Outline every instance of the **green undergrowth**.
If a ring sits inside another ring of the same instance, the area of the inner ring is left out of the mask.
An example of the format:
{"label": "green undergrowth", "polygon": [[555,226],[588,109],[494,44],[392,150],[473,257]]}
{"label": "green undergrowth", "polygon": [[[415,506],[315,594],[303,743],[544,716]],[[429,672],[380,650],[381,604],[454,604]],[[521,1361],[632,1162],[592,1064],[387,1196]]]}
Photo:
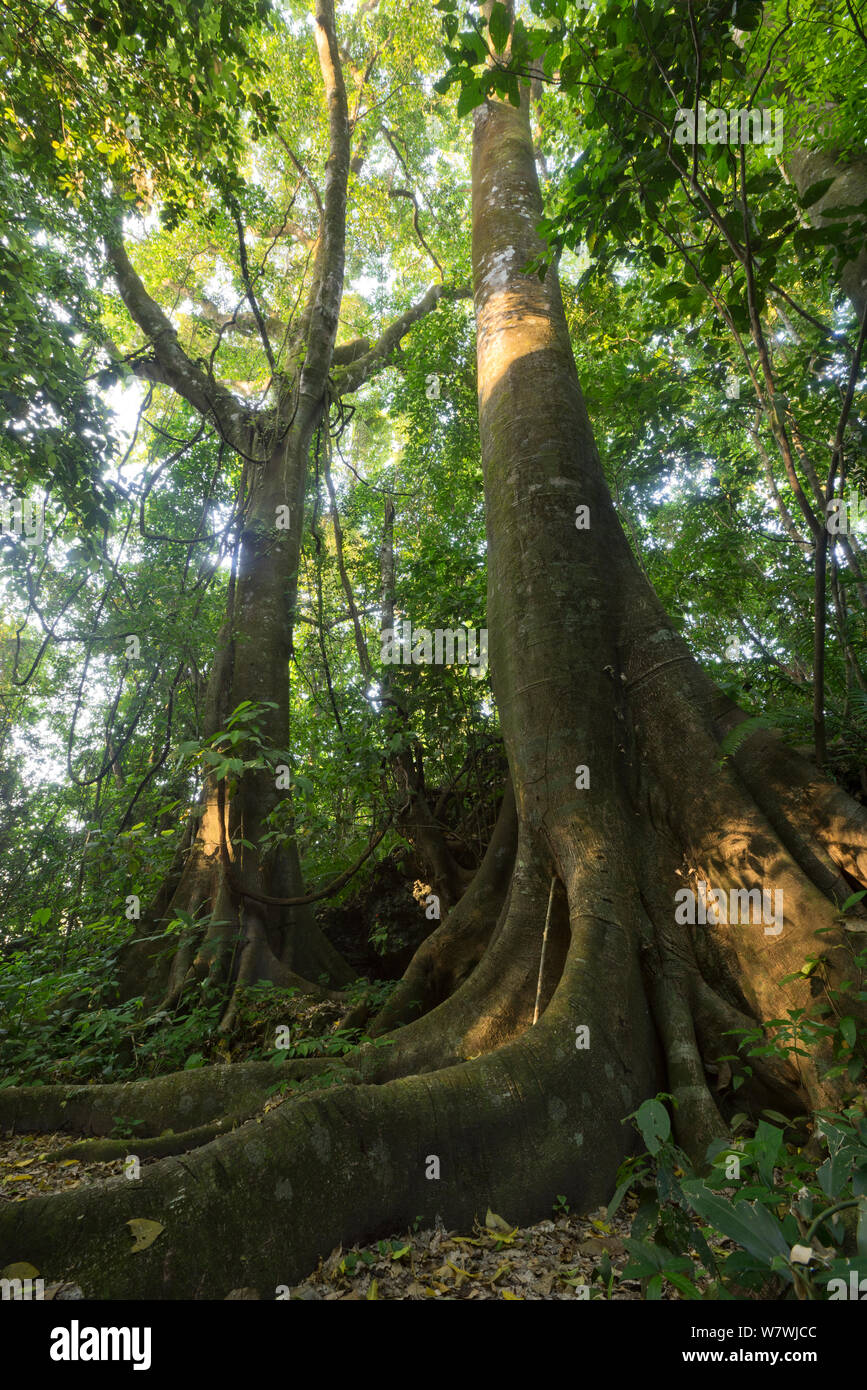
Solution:
{"label": "green undergrowth", "polygon": [[[673,1138],[672,1118],[678,1102],[666,1093],[646,1101],[629,1117],[643,1139],[643,1150],[624,1161],[607,1214],[611,1220],[626,1202],[633,1212],[628,1247],[630,1262],[616,1275],[606,1255],[595,1270],[594,1297],[608,1297],[619,1280],[640,1280],[647,1299],[660,1299],[669,1285],[685,1299],[867,1299],[867,1032],[855,1020],[867,999],[863,986],[867,949],[853,955],[851,978],[834,989],[823,980],[826,962],[820,954],[805,963],[802,972],[824,987],[808,1017],[804,1010],[793,1010],[763,1027],[732,1033],[732,1052],[719,1057],[713,1070],[724,1083],[723,1106],[753,1075],[755,1064],[769,1058],[794,1060],[822,1049],[829,1060],[823,1075],[841,1086],[841,1108],[795,1119],[770,1109],[757,1116],[729,1114],[730,1135],[709,1145],[703,1165],[694,1163]],[[863,897],[859,892],[846,907]]]}
{"label": "green undergrowth", "polygon": [[343,1002],[320,1001],[268,983],[239,987],[239,1006],[231,1035],[221,1034],[218,1026],[226,1005],[226,992],[205,982],[174,1011],[145,1011],[141,995],[116,1003],[115,959],[127,931],[105,925],[98,931],[77,934],[65,944],[35,922],[29,947],[0,960],[0,1042],[3,1064],[0,1086],[121,1082],[214,1064],[254,1060],[346,1056],[369,1040],[361,1031],[341,1028],[341,1019],[362,996],[376,1009],[387,998],[395,983],[358,980],[344,992]]}

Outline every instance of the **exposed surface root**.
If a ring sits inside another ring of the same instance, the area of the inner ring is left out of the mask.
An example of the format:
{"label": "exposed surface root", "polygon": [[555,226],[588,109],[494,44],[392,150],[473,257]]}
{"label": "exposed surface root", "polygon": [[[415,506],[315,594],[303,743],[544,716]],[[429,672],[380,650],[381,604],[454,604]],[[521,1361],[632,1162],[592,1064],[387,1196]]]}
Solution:
{"label": "exposed surface root", "polygon": [[140,1158],[162,1158],[186,1152],[198,1148],[250,1119],[250,1112],[242,1111],[205,1125],[177,1133],[169,1133],[150,1138],[114,1139],[98,1138],[81,1140],[51,1152],[47,1156],[47,1161],[57,1161],[67,1158],[80,1158],[86,1161],[108,1161],[126,1156],[133,1153]]}
{"label": "exposed surface root", "polygon": [[284,1062],[279,1070],[269,1062],[254,1062],[194,1069],[136,1081],[104,1085],[74,1086],[12,1087],[0,1090],[0,1130],[21,1132],[66,1130],[101,1136],[110,1135],[117,1127],[118,1118],[129,1125],[135,1125],[142,1137],[159,1137],[169,1125],[183,1132],[243,1111],[252,1112],[278,1080],[302,1079],[340,1065],[329,1059],[295,1059]]}
{"label": "exposed surface root", "polygon": [[[0,1215],[0,1260],[28,1260],[51,1278],[73,1274],[90,1297],[222,1297],[226,1289],[250,1282],[266,1287],[297,1281],[332,1247],[410,1225],[418,1215],[457,1224],[492,1205],[520,1222],[548,1209],[557,1192],[586,1207],[606,1197],[610,1176],[632,1142],[620,1118],[656,1089],[648,1016],[630,1016],[626,998],[640,993],[640,981],[627,965],[620,988],[606,1001],[595,1000],[583,970],[568,966],[541,1023],[495,1053],[459,1067],[378,1086],[337,1087],[283,1106],[181,1158],[167,1158],[144,1169],[139,1183],[114,1180],[100,1187],[8,1206]],[[131,1259],[128,1221],[144,1212],[165,1227],[153,1246]],[[589,1020],[597,1035],[593,1051],[575,1050],[576,1025]],[[606,1006],[627,1019],[627,1028],[607,1037]],[[596,951],[607,929],[588,925],[583,950]],[[238,1192],[254,1188],[255,1203],[238,1202]],[[431,1176],[431,1158],[437,1158],[439,1177]]]}

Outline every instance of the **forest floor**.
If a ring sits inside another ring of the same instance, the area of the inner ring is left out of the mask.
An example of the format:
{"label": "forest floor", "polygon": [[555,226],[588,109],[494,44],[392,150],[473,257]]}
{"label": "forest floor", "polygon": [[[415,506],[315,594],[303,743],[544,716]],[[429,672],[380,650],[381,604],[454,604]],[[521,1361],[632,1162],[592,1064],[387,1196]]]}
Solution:
{"label": "forest floor", "polygon": [[[97,1182],[124,1173],[124,1160],[120,1158],[104,1163],[71,1158],[49,1160],[49,1155],[88,1136],[65,1132],[51,1133],[0,1135],[0,1201],[24,1201],[30,1198],[71,1189],[90,1182]],[[129,1147],[135,1148],[132,1139]]]}
{"label": "forest floor", "polygon": [[[588,1286],[599,1296],[620,1300],[642,1299],[641,1283],[617,1277],[630,1258],[623,1237],[628,1237],[633,1213],[628,1201],[610,1222],[603,1207],[583,1216],[565,1209],[528,1227],[513,1227],[504,1214],[482,1213],[470,1231],[450,1232],[439,1224],[348,1250],[336,1249],[301,1283],[280,1291],[280,1297],[309,1301],[361,1300],[488,1299],[518,1301],[586,1299]],[[122,1175],[124,1159],[100,1162],[69,1158],[50,1160],[48,1155],[85,1136],[40,1133],[0,1137],[0,1201],[21,1201]],[[45,1296],[67,1298],[88,1296],[71,1285],[49,1285]],[[261,1298],[261,1290],[227,1289],[227,1299]],[[667,1299],[681,1296],[670,1286],[663,1295]]]}
{"label": "forest floor", "polygon": [[[628,1236],[632,1213],[626,1212],[607,1222],[605,1207],[587,1215],[559,1215],[527,1227],[514,1227],[491,1211],[467,1233],[448,1231],[440,1225],[348,1251],[334,1250],[307,1279],[291,1290],[291,1298],[315,1300],[361,1300],[488,1299],[518,1301],[554,1301],[587,1298],[593,1276],[605,1254],[613,1276],[629,1261],[623,1237]],[[639,1281],[629,1284],[617,1283],[610,1296],[619,1300],[643,1298]],[[597,1283],[598,1295],[604,1287]]]}

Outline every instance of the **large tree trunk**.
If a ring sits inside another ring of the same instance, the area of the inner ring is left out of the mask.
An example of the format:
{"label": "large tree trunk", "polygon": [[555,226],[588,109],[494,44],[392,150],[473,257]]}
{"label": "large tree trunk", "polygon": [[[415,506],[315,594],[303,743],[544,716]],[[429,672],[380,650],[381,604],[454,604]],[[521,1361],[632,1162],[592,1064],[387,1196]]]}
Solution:
{"label": "large tree trunk", "polygon": [[[172,326],[147,294],[116,234],[108,249],[125,305],[156,347],[156,379],[168,381],[206,414],[213,415],[236,448],[242,442],[248,486],[241,531],[237,574],[229,588],[228,609],[208,685],[205,735],[214,734],[242,702],[267,706],[259,722],[265,748],[285,749],[289,742],[289,669],[309,453],[316,426],[328,428],[329,395],[344,277],[350,126],[332,0],[315,0],[315,35],[328,112],[329,147],[311,284],[280,375],[275,377],[273,407],[246,418],[225,390],[219,396],[177,347]],[[267,820],[279,797],[291,797],[291,788],[279,786],[273,768],[243,771],[233,792],[225,781],[207,780],[201,816],[172,873],[120,961],[121,993],[157,998],[167,989],[163,1005],[173,1005],[187,985],[208,978],[229,990],[221,1027],[231,1028],[236,1004],[232,985],[263,980],[318,989],[309,981],[348,982],[354,973],[316,927],[307,904],[284,901],[304,898],[297,844],[292,833],[274,852],[260,853]],[[185,932],[167,969],[164,942],[154,941],[156,926],[182,911],[202,924]]]}
{"label": "large tree trunk", "polygon": [[[146,915],[136,936],[120,956],[123,993],[142,993],[171,1007],[186,987],[207,978],[220,985],[267,980],[284,985],[327,978],[333,984],[345,983],[354,974],[314,924],[311,907],[270,904],[262,899],[305,896],[295,836],[261,859],[254,849],[266,834],[267,820],[281,798],[291,798],[291,788],[278,787],[274,769],[246,770],[237,780],[234,791],[207,778],[202,812],[190,845],[184,848],[180,870]],[[265,746],[277,750],[289,744],[289,665],[312,417],[291,428],[286,440],[255,472],[240,538],[237,574],[230,584],[227,614],[209,677],[204,724],[205,738],[224,728],[233,710],[246,701],[266,707],[258,722]],[[180,911],[193,915],[202,925],[183,934],[175,955],[166,961],[164,942],[151,940],[161,923]],[[231,752],[252,757],[256,752],[241,745]],[[284,520],[288,506],[291,526],[277,526],[278,516]],[[231,1005],[223,1021],[231,1022]]]}
{"label": "large tree trunk", "polygon": [[[0,1261],[27,1260],[50,1278],[73,1278],[93,1297],[221,1297],[239,1282],[270,1292],[301,1277],[332,1246],[406,1227],[415,1217],[465,1223],[489,1204],[515,1222],[541,1217],[559,1192],[581,1210],[607,1198],[630,1139],[623,1117],[660,1088],[674,1093],[677,1134],[696,1155],[726,1126],[706,1082],[704,1063],[733,1048],[725,1031],[818,1004],[806,979],[780,986],[815,951],[820,927],[829,983],[844,975],[852,953],[835,923],[834,896],[847,892],[844,877],[867,882],[866,816],[814,770],[767,736],[745,741],[735,766],[720,764],[720,738],[738,714],[698,669],[634,562],[607,491],[580,391],[555,274],[541,281],[523,270],[539,248],[535,231],[541,210],[527,111],[490,100],[476,112],[473,159],[473,251],[478,333],[479,405],[488,523],[492,670],[514,789],[514,816],[507,807],[475,901],[489,910],[481,943],[444,921],[436,976],[448,982],[449,931],[457,953],[449,997],[392,1035],[394,1046],[361,1051],[349,1069],[354,1082],[294,1100],[200,1147],[146,1168],[139,1183],[115,1182],[9,1206],[0,1213]],[[760,923],[689,928],[675,922],[675,893],[699,879],[721,889],[763,887],[784,892],[784,931],[767,936]],[[815,1056],[798,1066],[763,1064],[752,1098],[798,1110],[830,1099]],[[191,1107],[199,1125],[215,1114],[178,1079],[164,1086],[158,1122],[179,1129]],[[34,1118],[34,1106],[59,1109],[56,1087],[41,1093],[0,1092],[0,1116]],[[132,1260],[126,1220],[145,1215],[165,1227],[153,1245]],[[533,1025],[543,931],[552,879],[556,880],[538,1021]],[[577,507],[589,507],[589,528],[575,526]],[[575,786],[578,766],[589,767],[589,786]],[[508,888],[501,892],[503,865],[512,866]],[[108,1103],[93,1086],[92,1108]],[[87,1121],[79,1092],[75,1120]],[[441,1176],[427,1178],[435,1154]]]}
{"label": "large tree trunk", "polygon": [[[850,222],[857,228],[864,223],[864,212],[853,212],[846,218],[839,217],[839,210],[863,208],[867,199],[867,163],[858,159],[841,160],[833,150],[806,147],[792,150],[786,158],[786,169],[801,196],[812,186],[828,179],[832,181],[826,192],[810,206],[808,213],[810,221],[818,228],[846,226]],[[854,258],[838,258],[838,275],[841,288],[852,304],[859,322],[863,322],[867,307],[867,247],[863,246]]]}

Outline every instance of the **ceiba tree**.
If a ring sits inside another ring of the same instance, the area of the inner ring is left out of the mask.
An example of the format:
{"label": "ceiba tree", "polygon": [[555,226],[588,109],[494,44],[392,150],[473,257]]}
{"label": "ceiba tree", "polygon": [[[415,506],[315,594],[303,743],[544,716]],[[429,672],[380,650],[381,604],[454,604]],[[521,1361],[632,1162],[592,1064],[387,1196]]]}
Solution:
{"label": "ceiba tree", "polygon": [[[203,729],[205,740],[217,734],[238,708],[256,709],[259,742],[271,751],[284,748],[289,722],[289,673],[309,461],[314,434],[328,438],[329,417],[390,360],[404,335],[443,299],[467,296],[467,288],[436,283],[373,341],[364,336],[336,345],[345,273],[348,183],[369,154],[359,133],[358,105],[379,53],[374,50],[364,71],[355,73],[354,112],[351,116],[332,2],[316,6],[315,33],[328,125],[328,152],[321,194],[292,150],[302,180],[312,188],[318,216],[303,307],[288,328],[278,318],[272,329],[282,333],[283,351],[278,366],[246,260],[244,228],[239,225],[239,248],[249,311],[223,317],[207,299],[199,307],[224,331],[242,327],[262,341],[276,386],[266,407],[250,408],[183,349],[171,321],[149,293],[127,253],[120,215],[107,236],[108,257],[124,306],[145,338],[146,349],[132,357],[132,372],[147,383],[168,386],[194,408],[243,462],[243,518],[224,622],[208,678]],[[325,894],[305,894],[296,840],[290,833],[266,854],[259,852],[277,802],[291,802],[292,789],[281,784],[278,758],[268,765],[245,769],[235,780],[209,773],[198,814],[191,820],[173,867],[120,958],[121,990],[172,1008],[185,990],[207,979],[231,987],[221,1026],[228,1031],[234,1018],[233,985],[263,980],[316,992],[319,980],[341,986],[355,974],[314,924],[311,904]],[[403,822],[424,859],[454,875],[455,867],[412,773],[412,760],[404,758]],[[169,961],[154,925],[179,916],[194,920]]]}
{"label": "ceiba tree", "polygon": [[[542,250],[537,230],[542,211],[525,86],[517,105],[489,96],[473,113],[472,233],[480,427],[487,517],[490,661],[511,779],[491,845],[474,882],[422,949],[375,1031],[389,1030],[391,1046],[362,1048],[345,1066],[345,1083],[314,1089],[319,1063],[290,1062],[286,1074],[309,1078],[305,1092],[247,1123],[274,1076],[268,1063],[218,1067],[114,1087],[7,1089],[0,1093],[0,1118],[19,1127],[79,1126],[104,1134],[118,1108],[152,1135],[138,1149],[167,1155],[133,1183],[122,1180],[7,1206],[0,1216],[1,1252],[104,1297],[220,1297],[241,1281],[263,1291],[301,1277],[331,1246],[401,1228],[417,1217],[461,1223],[489,1204],[518,1222],[539,1217],[559,1191],[583,1208],[606,1199],[630,1143],[623,1117],[661,1088],[672,1094],[677,1138],[696,1155],[727,1129],[704,1068],[732,1048],[730,1034],[798,1011],[821,1017],[827,991],[851,972],[852,937],[837,908],[867,876],[867,817],[859,806],[772,733],[755,732],[725,761],[720,742],[743,715],[699,668],[633,558],[609,495],[577,377],[555,270],[540,278],[526,269]],[[333,350],[340,285],[323,263],[287,446],[267,454],[235,600],[236,614],[255,606],[279,638],[261,671],[236,659],[230,699],[270,699],[285,688],[285,610],[279,600],[295,560],[294,541],[269,532],[275,505],[301,502],[302,473]],[[331,4],[318,0],[317,25],[332,128],[323,238],[341,265],[347,163],[345,106]],[[782,891],[785,929],[767,936],[759,922],[691,927],[676,921],[676,893],[702,880],[719,889]],[[760,1058],[740,1095],[796,1114],[834,1101],[818,1046],[794,1063]],[[170,330],[153,318],[154,372],[186,374]],[[130,1261],[127,1221],[144,1214],[164,1227],[153,1245]],[[117,246],[112,252],[131,312],[154,314]],[[252,456],[257,432],[231,405],[215,403]],[[259,781],[243,794],[245,824],[256,824],[271,793]],[[225,866],[220,830],[211,811],[212,870]],[[824,967],[808,977],[801,969],[819,942]],[[258,879],[248,899],[255,913],[264,893]]]}

